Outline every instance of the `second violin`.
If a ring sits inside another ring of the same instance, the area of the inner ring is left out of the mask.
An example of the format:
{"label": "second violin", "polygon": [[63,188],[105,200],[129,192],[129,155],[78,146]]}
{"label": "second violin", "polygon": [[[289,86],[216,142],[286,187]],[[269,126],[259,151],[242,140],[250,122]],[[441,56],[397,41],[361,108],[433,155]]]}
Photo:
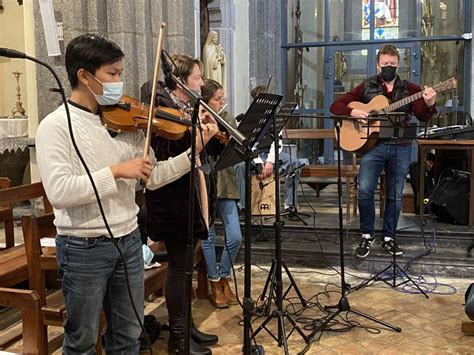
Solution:
{"label": "second violin", "polygon": [[[119,104],[111,106],[101,106],[101,116],[104,125],[109,129],[117,132],[126,131],[132,131],[138,129],[146,129],[148,120],[149,106],[129,96],[124,95]],[[183,113],[176,109],[160,106],[154,109],[155,113],[152,125],[153,132],[159,136],[172,140],[177,140],[182,138],[187,130],[191,123],[190,119],[185,118]]]}

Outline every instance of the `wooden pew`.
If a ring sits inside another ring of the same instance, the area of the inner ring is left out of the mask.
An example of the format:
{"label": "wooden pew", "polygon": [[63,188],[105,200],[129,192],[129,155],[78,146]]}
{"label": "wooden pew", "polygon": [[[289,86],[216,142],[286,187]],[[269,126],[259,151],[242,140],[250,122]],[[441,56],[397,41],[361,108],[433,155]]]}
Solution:
{"label": "wooden pew", "polygon": [[[28,266],[30,282],[30,287],[37,292],[40,297],[44,323],[39,327],[43,329],[38,335],[43,349],[47,349],[47,345],[46,330],[48,325],[62,326],[63,322],[67,316],[66,314],[63,295],[61,289],[50,293],[46,293],[45,278],[43,272],[49,270],[56,270],[57,266],[55,254],[45,255],[44,251],[49,252],[48,248],[41,248],[40,239],[49,236],[54,236],[56,233],[56,229],[53,223],[54,215],[50,213],[45,215],[37,217],[33,216],[22,216],[22,223],[28,262]],[[145,295],[154,294],[163,289],[166,281],[167,269],[167,263],[162,263],[162,267],[154,268],[145,271],[144,287],[145,287]],[[98,348],[100,344],[100,339],[98,339]]]}
{"label": "wooden pew", "polygon": [[[30,288],[38,294],[40,301],[40,309],[42,317],[35,325],[37,332],[33,335],[35,338],[34,342],[39,344],[39,354],[48,354],[48,344],[47,327],[50,325],[59,326],[63,326],[64,321],[67,317],[62,290],[59,289],[53,290],[48,289],[46,283],[46,272],[57,270],[55,251],[55,247],[50,247],[43,249],[41,246],[41,238],[56,236],[56,229],[53,223],[54,219],[54,213],[49,213],[40,217],[30,216],[22,216],[22,224],[26,253],[27,257]],[[102,354],[101,336],[104,322],[102,319],[97,341],[96,354]]]}
{"label": "wooden pew", "polygon": [[[4,250],[0,251],[0,287],[12,287],[24,281],[28,280],[28,272],[26,254],[24,244]],[[36,198],[42,198],[44,207],[46,213],[52,212],[52,207],[47,198],[42,183],[38,182],[5,189],[0,189],[0,201],[2,201],[2,205],[9,205],[13,206],[14,204]]]}
{"label": "wooden pew", "polygon": [[[5,226],[5,248],[0,249],[6,249],[14,247],[14,233],[13,214],[13,210],[12,205],[4,202],[0,198],[0,222],[3,222]],[[5,189],[10,188],[11,184],[10,179],[5,177],[0,177],[0,189]]]}

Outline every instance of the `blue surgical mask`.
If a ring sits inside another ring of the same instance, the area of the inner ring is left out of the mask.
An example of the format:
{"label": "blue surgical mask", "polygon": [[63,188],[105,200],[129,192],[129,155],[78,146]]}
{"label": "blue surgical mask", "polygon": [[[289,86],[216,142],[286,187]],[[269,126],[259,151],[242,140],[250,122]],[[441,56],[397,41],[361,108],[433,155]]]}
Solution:
{"label": "blue surgical mask", "polygon": [[145,265],[150,265],[152,260],[154,256],[154,254],[149,247],[145,244],[143,244],[142,247],[144,262]]}
{"label": "blue surgical mask", "polygon": [[100,95],[96,94],[89,88],[89,89],[94,95],[96,99],[98,104],[102,106],[108,106],[118,104],[120,100],[123,95],[123,82],[109,82],[103,83],[96,78],[96,77],[91,74],[94,78],[98,82],[103,85],[103,93]]}

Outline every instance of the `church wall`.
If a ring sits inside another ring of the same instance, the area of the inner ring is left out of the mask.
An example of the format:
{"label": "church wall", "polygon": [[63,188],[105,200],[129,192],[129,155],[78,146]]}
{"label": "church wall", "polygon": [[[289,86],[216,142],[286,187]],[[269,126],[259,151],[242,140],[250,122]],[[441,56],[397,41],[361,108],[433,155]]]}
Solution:
{"label": "church wall", "polygon": [[[166,0],[162,1],[142,0],[126,0],[122,1],[108,0],[53,0],[56,21],[63,22],[64,39],[61,43],[62,56],[52,57],[47,56],[44,34],[38,4],[35,5],[36,49],[38,58],[47,62],[55,68],[68,92],[70,91],[64,64],[64,55],[68,41],[79,35],[88,32],[95,32],[104,33],[120,45],[125,54],[124,62],[125,66],[123,77],[125,84],[125,92],[134,97],[139,97],[139,87],[153,76],[154,61],[160,26],[163,20],[167,21],[165,47],[170,53],[183,52],[191,55],[195,54],[195,25],[195,11],[188,0]],[[60,97],[52,95],[46,90],[54,85],[53,78],[47,73],[42,71],[37,73],[39,114],[40,120],[60,104]]]}

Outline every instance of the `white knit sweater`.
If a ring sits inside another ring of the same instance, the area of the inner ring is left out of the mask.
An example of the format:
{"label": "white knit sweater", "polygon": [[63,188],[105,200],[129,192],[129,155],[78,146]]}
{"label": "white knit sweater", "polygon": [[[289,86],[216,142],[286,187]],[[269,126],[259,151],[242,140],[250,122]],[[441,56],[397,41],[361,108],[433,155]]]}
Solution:
{"label": "white knit sweater", "polygon": [[[42,120],[37,131],[36,141],[37,159],[42,180],[47,196],[54,208],[55,222],[58,234],[81,237],[95,237],[104,235],[108,236],[91,183],[81,162],[72,144],[69,132],[65,107],[62,105]],[[72,105],[68,105],[70,111],[74,136],[82,156],[91,172],[104,208],[108,223],[115,237],[124,236],[137,228],[137,218],[138,208],[135,202],[135,193],[136,179],[114,179],[110,166],[142,156],[145,139],[142,131],[120,133],[115,138],[111,137],[107,130],[102,124],[99,116],[83,110]],[[155,164],[147,189],[155,189],[180,178],[190,170],[189,152],[185,152],[178,156]],[[154,154],[152,148],[149,154]]]}

